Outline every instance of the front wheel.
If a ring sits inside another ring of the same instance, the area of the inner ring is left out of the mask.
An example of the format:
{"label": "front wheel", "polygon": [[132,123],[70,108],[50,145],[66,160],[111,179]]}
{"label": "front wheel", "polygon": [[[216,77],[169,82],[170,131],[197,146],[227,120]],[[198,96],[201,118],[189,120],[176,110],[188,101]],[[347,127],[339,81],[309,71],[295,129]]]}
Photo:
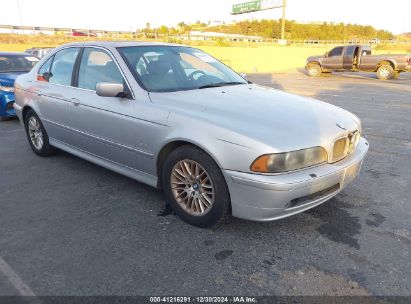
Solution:
{"label": "front wheel", "polygon": [[307,70],[308,75],[312,77],[318,77],[322,74],[322,70],[319,64],[313,63],[309,64],[308,64],[306,68]]}
{"label": "front wheel", "polygon": [[377,71],[377,77],[382,80],[388,80],[393,78],[395,73],[395,72],[393,68],[390,64],[381,64]]}
{"label": "front wheel", "polygon": [[33,110],[29,110],[25,116],[24,123],[25,121],[25,127],[28,140],[31,148],[32,148],[33,152],[40,156],[48,156],[54,154],[54,149],[49,143],[49,139],[46,131],[37,114]]}
{"label": "front wheel", "polygon": [[162,172],[162,182],[167,201],[178,216],[188,223],[202,228],[215,226],[223,222],[230,210],[230,198],[228,188],[221,170],[211,157],[201,150],[187,144],[176,149],[169,155],[165,161]]}

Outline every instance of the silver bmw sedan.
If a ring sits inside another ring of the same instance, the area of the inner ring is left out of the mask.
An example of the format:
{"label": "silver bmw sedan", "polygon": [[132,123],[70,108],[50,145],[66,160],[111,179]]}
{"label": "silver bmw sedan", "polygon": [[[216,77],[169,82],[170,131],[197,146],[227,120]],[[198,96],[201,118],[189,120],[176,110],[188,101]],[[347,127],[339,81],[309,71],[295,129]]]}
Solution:
{"label": "silver bmw sedan", "polygon": [[18,77],[15,86],[16,101],[14,108],[27,134],[28,141],[33,151],[40,156],[49,156],[58,148],[144,183],[164,190],[167,202],[184,221],[200,227],[208,227],[221,223],[227,215],[258,221],[270,221],[296,214],[325,202],[337,194],[358,175],[363,160],[368,150],[368,143],[361,135],[361,122],[356,116],[342,109],[317,100],[304,98],[273,89],[252,84],[213,57],[195,48],[180,45],[128,42],[89,42],[64,45],[50,52],[27,74]]}

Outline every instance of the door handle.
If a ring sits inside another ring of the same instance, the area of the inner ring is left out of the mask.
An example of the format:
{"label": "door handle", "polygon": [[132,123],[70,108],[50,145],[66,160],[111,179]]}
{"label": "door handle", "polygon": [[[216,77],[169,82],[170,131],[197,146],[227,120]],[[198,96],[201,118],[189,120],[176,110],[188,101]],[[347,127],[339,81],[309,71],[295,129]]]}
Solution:
{"label": "door handle", "polygon": [[79,106],[80,104],[80,103],[79,99],[75,98],[71,98],[72,103],[76,106]]}

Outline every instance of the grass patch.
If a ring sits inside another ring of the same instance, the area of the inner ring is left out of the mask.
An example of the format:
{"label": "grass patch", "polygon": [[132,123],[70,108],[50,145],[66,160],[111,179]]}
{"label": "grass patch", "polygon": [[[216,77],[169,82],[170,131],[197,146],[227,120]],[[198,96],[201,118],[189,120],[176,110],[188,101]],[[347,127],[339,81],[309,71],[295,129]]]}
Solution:
{"label": "grass patch", "polygon": [[[270,45],[242,44],[236,45],[218,42],[192,41],[189,44],[209,53],[229,66],[238,72],[243,73],[266,73],[279,72],[293,70],[304,67],[306,62],[306,58],[310,56],[323,54],[334,46],[286,46]],[[37,37],[21,35],[4,35],[0,34],[0,51],[9,51],[20,52],[33,47],[54,47],[65,43],[77,41],[102,40],[108,40],[103,38],[83,37],[47,36],[39,36]],[[378,45],[374,52],[375,54],[394,53],[404,53],[411,52],[410,46]],[[185,41],[177,41],[180,43],[188,43]]]}

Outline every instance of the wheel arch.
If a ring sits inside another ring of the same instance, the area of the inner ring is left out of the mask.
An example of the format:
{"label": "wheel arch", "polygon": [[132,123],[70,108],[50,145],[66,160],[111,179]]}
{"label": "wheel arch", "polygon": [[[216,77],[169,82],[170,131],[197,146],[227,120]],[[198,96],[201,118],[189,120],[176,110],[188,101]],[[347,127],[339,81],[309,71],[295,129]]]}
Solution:
{"label": "wheel arch", "polygon": [[312,61],[308,62],[306,66],[308,67],[309,65],[314,64],[318,65],[322,70],[323,68],[321,62],[316,60],[317,61]]}
{"label": "wheel arch", "polygon": [[387,65],[387,64],[391,66],[395,71],[396,67],[396,63],[392,60],[384,60],[380,61],[377,65],[377,70],[383,65]]}
{"label": "wheel arch", "polygon": [[34,109],[29,105],[27,105],[23,107],[22,112],[22,119],[24,124],[25,122],[26,116],[28,112],[28,111],[32,110],[34,112],[38,115]]}
{"label": "wheel arch", "polygon": [[156,157],[156,173],[158,178],[157,187],[162,189],[161,180],[161,174],[164,163],[168,155],[178,148],[185,145],[189,145],[199,149],[205,153],[212,158],[219,168],[221,168],[221,164],[216,158],[211,151],[199,143],[185,138],[177,138],[170,140],[163,145],[159,151]]}

